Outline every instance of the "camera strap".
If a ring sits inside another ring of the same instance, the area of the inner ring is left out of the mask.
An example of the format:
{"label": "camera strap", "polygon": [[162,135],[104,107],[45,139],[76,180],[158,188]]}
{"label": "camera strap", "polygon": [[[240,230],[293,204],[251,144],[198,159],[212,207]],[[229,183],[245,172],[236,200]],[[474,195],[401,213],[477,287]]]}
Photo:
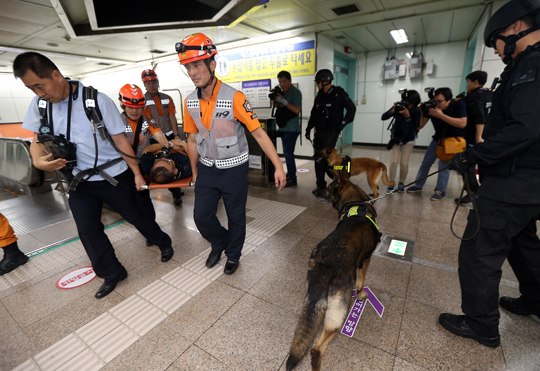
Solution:
{"label": "camera strap", "polygon": [[137,149],[139,144],[140,136],[144,119],[142,118],[145,116],[141,116],[138,121],[134,136],[134,141],[132,147],[133,150],[136,155],[137,153]]}
{"label": "camera strap", "polygon": [[[41,117],[40,120],[41,126],[40,124],[39,133],[44,134],[54,134],[53,112],[52,108],[53,104],[43,99],[38,99],[38,109]],[[66,136],[67,141],[70,141],[71,117],[72,106],[73,96],[73,85],[68,81],[69,86],[68,105]]]}

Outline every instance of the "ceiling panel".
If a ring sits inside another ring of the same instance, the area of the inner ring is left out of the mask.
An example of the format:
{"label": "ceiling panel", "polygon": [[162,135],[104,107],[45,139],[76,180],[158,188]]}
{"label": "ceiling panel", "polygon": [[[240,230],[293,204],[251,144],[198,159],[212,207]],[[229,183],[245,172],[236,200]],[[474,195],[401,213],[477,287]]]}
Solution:
{"label": "ceiling panel", "polygon": [[454,13],[451,35],[451,41],[465,40],[469,36],[482,13],[484,7],[478,6],[474,12],[472,9],[464,9],[456,11]]}
{"label": "ceiling panel", "polygon": [[287,12],[293,10],[299,10],[300,6],[289,0],[272,0],[267,4],[266,8],[260,8],[247,18],[260,18],[269,16],[278,13],[282,13]]}
{"label": "ceiling panel", "polygon": [[18,20],[7,18],[0,16],[0,31],[16,33],[27,35],[34,33],[42,29],[44,27],[38,24],[30,23]]}
{"label": "ceiling panel", "polygon": [[422,23],[419,16],[414,18],[410,18],[399,20],[392,21],[392,24],[396,27],[393,29],[404,29],[409,37],[409,43],[406,45],[420,45],[426,42],[424,31],[422,25]]}
{"label": "ceiling panel", "polygon": [[374,35],[369,32],[364,26],[360,26],[352,28],[346,30],[345,33],[351,38],[358,41],[363,47],[369,50],[377,50],[384,49],[384,45],[381,44]]}
{"label": "ceiling panel", "polygon": [[4,17],[15,19],[27,22],[31,22],[45,25],[49,25],[58,21],[58,16],[50,4],[50,2],[48,7],[40,5],[35,5],[20,1],[2,0],[0,3],[0,14]]}
{"label": "ceiling panel", "polygon": [[[328,2],[328,0],[291,0],[298,4],[305,6],[311,6],[319,4],[326,2]],[[351,0],[353,1],[355,0]]]}
{"label": "ceiling panel", "polygon": [[408,7],[414,5],[432,2],[436,2],[436,0],[384,0],[380,0],[380,1],[386,9],[389,9],[403,7]]}
{"label": "ceiling panel", "polygon": [[[350,46],[357,52],[381,50],[397,47],[388,32],[393,28],[404,28],[410,36],[408,46],[465,40],[485,8],[487,0],[271,0],[266,7],[249,14],[245,20],[230,28],[222,26],[218,28],[201,27],[185,29],[171,29],[160,31],[148,31],[71,38],[48,0],[0,0],[0,45],[108,59],[138,61],[146,61],[152,58],[150,49],[160,49],[166,52],[153,57],[174,55],[174,44],[189,34],[196,32],[204,32],[218,45],[271,34],[286,30],[302,33],[321,32],[339,44]],[[109,68],[84,59],[74,59],[53,57],[61,69],[68,68],[70,74],[94,71]],[[78,22],[85,22],[86,14],[83,0],[59,0],[74,13]],[[337,16],[330,9],[356,3],[362,10],[351,15]],[[0,64],[9,63],[17,55],[0,51]],[[60,46],[51,48],[45,44],[53,42]],[[7,69],[0,68],[1,73]]]}
{"label": "ceiling panel", "polygon": [[[336,20],[343,19],[354,18],[359,15],[367,13],[376,12],[377,8],[371,3],[363,3],[362,6],[359,2],[352,0],[340,0],[333,2],[311,7],[312,10],[322,17],[327,20]],[[352,4],[357,5],[360,9],[360,11],[344,15],[338,16],[332,9]]]}
{"label": "ceiling panel", "polygon": [[273,26],[280,30],[285,30],[290,29],[304,25],[308,25],[324,21],[324,19],[319,16],[316,16],[309,12],[305,10],[298,10],[283,14],[277,15],[264,18],[264,22]]}
{"label": "ceiling panel", "polygon": [[450,35],[450,29],[452,22],[452,18],[453,12],[448,12],[444,13],[434,14],[421,17],[423,24],[424,28],[426,31],[426,37],[427,43],[441,43],[448,42]]}
{"label": "ceiling panel", "polygon": [[13,44],[22,39],[23,39],[26,35],[9,32],[0,31],[0,44],[3,45],[9,45]]}

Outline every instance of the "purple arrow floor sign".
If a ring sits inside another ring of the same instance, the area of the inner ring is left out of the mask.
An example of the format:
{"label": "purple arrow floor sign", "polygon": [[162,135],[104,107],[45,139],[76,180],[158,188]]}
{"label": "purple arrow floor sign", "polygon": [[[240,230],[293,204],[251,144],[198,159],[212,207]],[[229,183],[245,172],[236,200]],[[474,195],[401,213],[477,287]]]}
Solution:
{"label": "purple arrow floor sign", "polygon": [[[341,333],[352,338],[356,328],[361,315],[365,307],[366,302],[369,301],[381,318],[384,311],[384,306],[371,291],[368,287],[364,287],[364,291],[368,294],[366,301],[359,301],[361,300],[356,299],[347,319],[344,324]],[[356,290],[353,290],[353,297],[357,296],[356,295]]]}

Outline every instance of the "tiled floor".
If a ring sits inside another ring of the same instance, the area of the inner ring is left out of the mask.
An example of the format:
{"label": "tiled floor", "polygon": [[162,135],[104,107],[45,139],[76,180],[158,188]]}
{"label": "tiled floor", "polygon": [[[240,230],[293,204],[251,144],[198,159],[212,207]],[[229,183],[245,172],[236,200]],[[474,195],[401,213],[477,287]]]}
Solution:
{"label": "tiled floor", "polygon": [[[159,223],[174,240],[175,255],[171,261],[161,264],[157,247],[146,247],[142,236],[130,225],[123,223],[107,230],[118,256],[129,272],[129,277],[120,283],[112,294],[98,301],[93,295],[101,283],[99,279],[73,290],[58,290],[54,284],[65,272],[90,264],[79,241],[73,242],[32,258],[28,264],[0,278],[0,370],[168,370],[283,370],[305,292],[307,262],[312,248],[336,227],[338,214],[329,203],[318,202],[311,193],[315,185],[312,161],[298,160],[298,168],[310,171],[298,173],[298,186],[278,192],[275,188],[250,187],[247,209],[248,234],[240,267],[233,276],[222,275],[223,262],[210,271],[203,266],[210,245],[198,234],[192,219],[194,192],[187,188],[183,206],[175,207],[167,190],[152,193]],[[429,179],[422,194],[396,194],[375,203],[382,233],[415,241],[413,262],[400,261],[374,254],[365,282],[386,308],[381,319],[369,305],[365,310],[353,338],[339,335],[331,342],[323,361],[324,370],[540,370],[540,324],[531,317],[520,317],[501,310],[502,345],[494,350],[450,334],[438,324],[438,315],[444,311],[460,313],[460,292],[457,271],[458,239],[450,232],[450,222],[461,183],[455,173],[451,175],[447,197],[441,201],[429,201],[436,179]],[[389,164],[389,152],[378,148],[354,147],[344,151],[353,157],[372,157]],[[518,296],[517,282],[509,266],[505,263],[500,291],[502,295]],[[57,234],[54,226],[29,236],[21,236],[21,244]],[[461,206],[454,221],[454,231],[462,234],[468,209]],[[414,151],[407,181],[414,179],[424,151]],[[364,175],[353,178],[364,190],[369,191]],[[310,370],[309,358],[299,365],[298,370]],[[227,218],[221,205],[217,215],[223,223]]]}

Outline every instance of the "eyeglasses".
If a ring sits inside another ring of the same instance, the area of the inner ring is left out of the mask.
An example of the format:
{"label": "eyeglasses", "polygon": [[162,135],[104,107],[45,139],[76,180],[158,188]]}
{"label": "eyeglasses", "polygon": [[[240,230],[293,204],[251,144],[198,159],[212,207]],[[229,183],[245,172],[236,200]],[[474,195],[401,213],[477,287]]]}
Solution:
{"label": "eyeglasses", "polygon": [[443,100],[436,100],[434,101],[438,104],[441,104],[445,102],[447,100],[441,99]]}
{"label": "eyeglasses", "polygon": [[155,160],[155,163],[159,161],[163,161],[170,165],[174,166],[174,160],[165,158],[159,158]]}

